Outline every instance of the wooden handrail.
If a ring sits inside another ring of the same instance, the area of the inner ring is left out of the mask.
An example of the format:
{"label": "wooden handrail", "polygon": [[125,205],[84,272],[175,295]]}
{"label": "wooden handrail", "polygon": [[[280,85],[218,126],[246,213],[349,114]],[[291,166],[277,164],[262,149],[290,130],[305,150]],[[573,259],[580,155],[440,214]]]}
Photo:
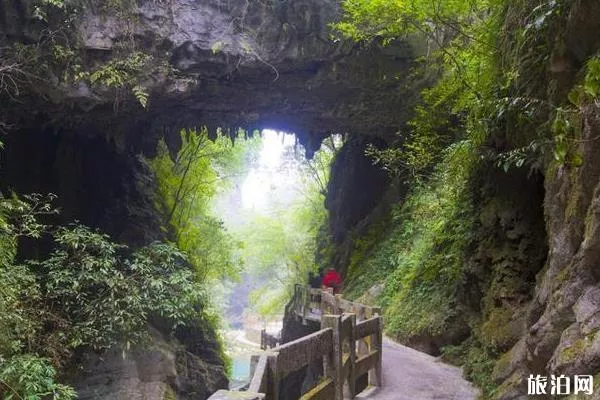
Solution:
{"label": "wooden handrail", "polygon": [[256,366],[256,368],[248,390],[250,392],[261,393],[266,393],[267,389],[267,377],[268,377],[267,373],[268,361],[267,357],[264,355],[260,357],[260,358]]}
{"label": "wooden handrail", "polygon": [[[293,303],[288,309],[306,324],[308,320],[321,321],[321,330],[288,343],[276,347],[260,356],[248,389],[243,398],[253,399],[278,400],[280,382],[291,373],[318,361],[323,361],[325,375],[321,381],[302,396],[300,400],[343,400],[343,388],[345,381],[352,398],[357,394],[357,380],[368,373],[369,385],[382,386],[382,344],[383,326],[380,308],[367,306],[359,303],[351,302],[329,292],[295,285]],[[239,399],[240,392],[218,391],[218,399]],[[267,335],[265,331],[262,336],[267,340]],[[214,394],[210,399],[217,399]]]}
{"label": "wooden handrail", "polygon": [[379,321],[380,317],[376,316],[367,320],[362,321],[356,324],[356,331],[355,336],[356,334],[356,339],[360,339],[366,336],[377,334],[379,329]]}
{"label": "wooden handrail", "polygon": [[275,348],[279,355],[277,364],[278,376],[281,380],[290,373],[310,364],[311,363],[322,358],[323,354],[327,354],[332,351],[333,342],[332,329],[324,329]]}

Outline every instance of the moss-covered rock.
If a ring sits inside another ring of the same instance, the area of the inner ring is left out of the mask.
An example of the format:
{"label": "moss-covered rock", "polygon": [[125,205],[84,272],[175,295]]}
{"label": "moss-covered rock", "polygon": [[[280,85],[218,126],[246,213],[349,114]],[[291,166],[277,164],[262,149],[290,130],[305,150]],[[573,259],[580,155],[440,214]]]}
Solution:
{"label": "moss-covered rock", "polygon": [[490,347],[502,350],[509,349],[520,337],[523,331],[524,324],[523,313],[506,308],[495,308],[490,311],[485,322],[481,325],[480,336],[483,342]]}

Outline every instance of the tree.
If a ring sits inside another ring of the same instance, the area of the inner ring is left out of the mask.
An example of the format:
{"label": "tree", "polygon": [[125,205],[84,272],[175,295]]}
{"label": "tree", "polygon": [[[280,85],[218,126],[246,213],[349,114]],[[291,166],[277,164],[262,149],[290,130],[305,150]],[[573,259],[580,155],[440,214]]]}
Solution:
{"label": "tree", "polygon": [[159,143],[156,157],[148,161],[156,174],[158,182],[158,208],[166,217],[169,229],[173,231],[179,247],[186,252],[191,263],[195,266],[198,279],[203,282],[209,279],[224,277],[235,277],[239,273],[240,265],[233,250],[241,245],[226,230],[222,222],[213,216],[211,210],[211,202],[214,196],[230,184],[233,177],[241,173],[245,165],[246,158],[257,143],[256,139],[245,140],[243,132],[239,132],[235,140],[219,131],[215,139],[209,138],[207,128],[198,130],[181,130],[182,145],[177,155],[173,161],[164,140]]}
{"label": "tree", "polygon": [[337,149],[336,144],[340,138],[328,138],[312,160],[301,159],[295,168],[300,168],[301,181],[297,188],[300,195],[291,206],[274,208],[269,215],[255,215],[241,231],[240,236],[244,238],[245,245],[242,254],[248,273],[260,284],[249,297],[256,311],[265,316],[281,312],[296,283],[307,283],[309,273],[318,271],[316,260],[319,231],[325,223],[327,215],[324,205],[331,161]]}
{"label": "tree", "polygon": [[501,76],[498,66],[504,62],[498,58],[498,33],[500,29],[500,15],[506,4],[504,0],[418,0],[414,1],[356,0],[343,1],[344,19],[335,26],[339,33],[360,41],[370,41],[382,39],[384,44],[414,36],[425,38],[428,44],[427,55],[416,64],[415,76],[427,77],[432,85],[421,92],[423,102],[415,107],[413,120],[409,121],[407,129],[398,133],[398,139],[392,147],[381,150],[371,147],[368,152],[375,162],[395,176],[401,176],[407,181],[428,179],[436,164],[442,160],[445,148],[456,141],[466,139],[478,144],[483,142],[488,132],[490,119],[494,118],[493,112],[500,109],[498,98],[499,87],[510,75]]}

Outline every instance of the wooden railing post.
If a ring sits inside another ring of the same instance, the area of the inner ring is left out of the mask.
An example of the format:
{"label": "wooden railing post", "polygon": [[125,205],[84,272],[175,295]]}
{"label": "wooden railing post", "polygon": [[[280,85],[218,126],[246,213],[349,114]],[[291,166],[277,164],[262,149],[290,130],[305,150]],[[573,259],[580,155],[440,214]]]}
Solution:
{"label": "wooden railing post", "polygon": [[268,380],[266,398],[269,400],[278,400],[279,396],[280,378],[278,370],[278,353],[267,354],[268,374]]}
{"label": "wooden railing post", "polygon": [[371,350],[377,350],[377,359],[375,364],[375,368],[369,372],[369,383],[374,386],[381,387],[382,385],[382,362],[383,340],[383,321],[381,316],[377,317],[378,327],[376,333],[371,336]]}
{"label": "wooden railing post", "polygon": [[301,313],[301,303],[299,299],[300,295],[300,287],[302,287],[298,284],[295,285],[294,302],[294,307],[297,314],[300,315]]}
{"label": "wooden railing post", "polygon": [[351,321],[351,328],[349,338],[349,361],[350,363],[348,375],[348,386],[350,393],[351,398],[353,398],[357,395],[356,390],[356,374],[355,370],[356,356],[356,337],[355,333],[356,327],[356,314],[350,315]]}
{"label": "wooden railing post", "polygon": [[[360,356],[367,354],[369,350],[367,344],[366,340],[364,338],[360,338],[359,340],[357,352]],[[358,308],[357,317],[357,321],[362,321],[366,319],[367,319],[365,313],[366,315],[365,307],[361,305],[356,308]]]}
{"label": "wooden railing post", "polygon": [[303,314],[302,312],[303,318],[303,322],[302,320],[303,325],[307,325],[307,316],[310,310],[310,293],[308,287],[304,287],[303,294],[303,300],[302,298],[303,304]]}
{"label": "wooden railing post", "polygon": [[321,329],[332,328],[333,332],[333,341],[332,352],[325,357],[325,375],[334,381],[335,394],[334,400],[343,400],[343,383],[344,381],[343,372],[341,326],[342,315],[322,315]]}
{"label": "wooden railing post", "polygon": [[342,295],[340,294],[336,294],[335,297],[335,308],[334,312],[335,314],[339,314],[343,313],[343,310],[341,308],[340,304],[342,299]]}
{"label": "wooden railing post", "polygon": [[378,357],[374,374],[375,374],[374,381],[377,386],[383,386],[382,367],[383,339],[383,330],[384,330],[382,314],[382,309],[379,307],[373,307],[373,314],[379,316],[379,324],[377,337],[375,338],[373,346],[378,350]]}
{"label": "wooden railing post", "polygon": [[383,385],[383,371],[382,367],[383,351],[383,341],[384,321],[382,315],[379,318],[379,323],[378,336],[377,340],[379,353],[376,367],[376,371],[378,379],[378,384],[381,388]]}

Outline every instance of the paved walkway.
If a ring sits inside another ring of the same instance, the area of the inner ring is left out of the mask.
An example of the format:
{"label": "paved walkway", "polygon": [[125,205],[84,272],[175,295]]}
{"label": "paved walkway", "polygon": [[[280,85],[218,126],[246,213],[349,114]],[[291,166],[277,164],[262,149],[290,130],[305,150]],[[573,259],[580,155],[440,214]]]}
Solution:
{"label": "paved walkway", "polygon": [[461,369],[444,363],[429,355],[401,345],[387,338],[384,338],[383,351],[383,386],[380,390],[376,388],[362,393],[356,398],[374,400],[472,400],[476,399],[478,392],[471,384],[462,377]]}

